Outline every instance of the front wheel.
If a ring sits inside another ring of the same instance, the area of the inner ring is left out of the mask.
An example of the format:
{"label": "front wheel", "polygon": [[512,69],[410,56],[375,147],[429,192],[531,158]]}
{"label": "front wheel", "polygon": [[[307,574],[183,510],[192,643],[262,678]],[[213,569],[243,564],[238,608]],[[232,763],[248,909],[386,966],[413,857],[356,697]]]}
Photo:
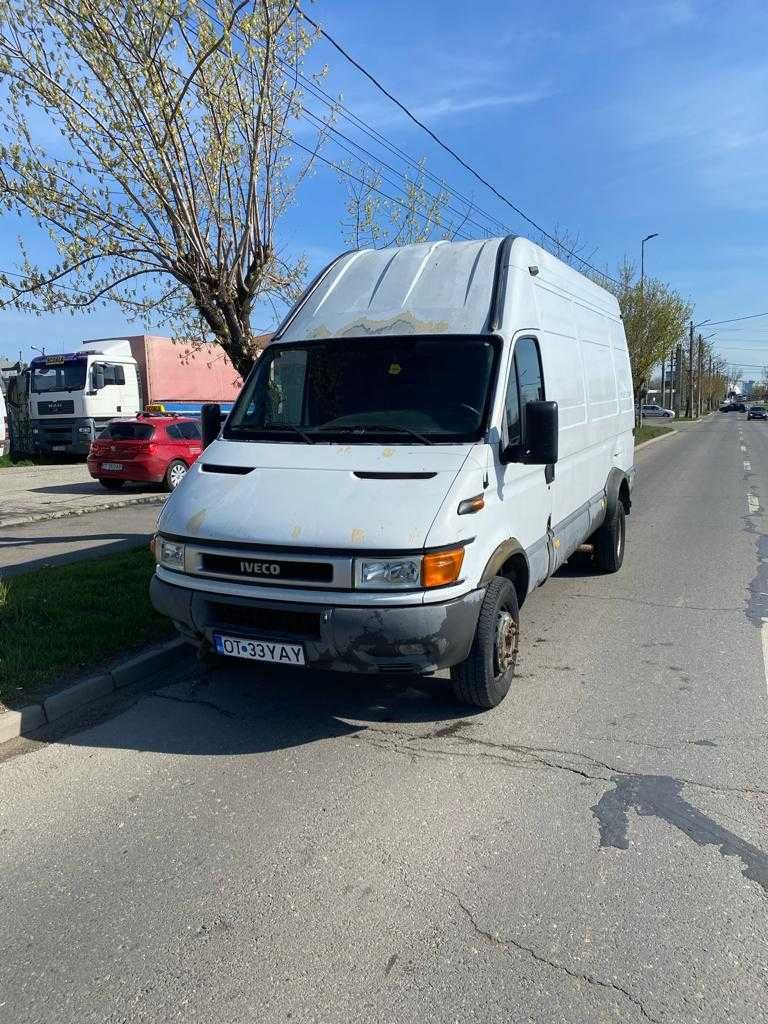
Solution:
{"label": "front wheel", "polygon": [[460,702],[486,709],[494,708],[503,700],[511,686],[518,651],[519,637],[519,608],[515,587],[507,578],[495,577],[488,586],[481,608],[474,639],[467,659],[450,669],[454,695]]}
{"label": "front wheel", "polygon": [[606,518],[602,525],[596,532],[593,539],[594,545],[594,563],[597,569],[604,573],[612,573],[618,571],[623,563],[626,541],[626,516],[623,504],[619,499],[613,509],[607,513]]}
{"label": "front wheel", "polygon": [[167,468],[164,479],[164,486],[167,491],[173,491],[178,487],[186,474],[188,466],[181,460],[173,460]]}

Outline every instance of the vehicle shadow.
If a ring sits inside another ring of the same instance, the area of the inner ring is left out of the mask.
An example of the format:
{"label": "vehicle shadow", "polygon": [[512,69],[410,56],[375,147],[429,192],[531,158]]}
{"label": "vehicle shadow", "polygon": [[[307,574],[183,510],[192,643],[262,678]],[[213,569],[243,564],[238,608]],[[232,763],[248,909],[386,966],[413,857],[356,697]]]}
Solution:
{"label": "vehicle shadow", "polygon": [[111,495],[116,496],[122,493],[149,493],[154,494],[163,493],[161,484],[143,483],[125,483],[123,487],[113,491],[105,488],[96,480],[89,480],[80,482],[29,488],[30,493],[61,495]]}
{"label": "vehicle shadow", "polygon": [[442,730],[428,727],[472,718],[474,710],[454,703],[447,677],[396,678],[273,667],[228,666],[206,670],[195,665],[186,673],[177,673],[172,680],[110,709],[102,718],[69,735],[55,737],[58,743],[126,749],[147,752],[204,756],[250,754],[286,749],[353,734],[389,730],[394,740],[407,744],[412,732],[399,734],[397,724],[422,723],[427,727],[417,731],[420,738]]}

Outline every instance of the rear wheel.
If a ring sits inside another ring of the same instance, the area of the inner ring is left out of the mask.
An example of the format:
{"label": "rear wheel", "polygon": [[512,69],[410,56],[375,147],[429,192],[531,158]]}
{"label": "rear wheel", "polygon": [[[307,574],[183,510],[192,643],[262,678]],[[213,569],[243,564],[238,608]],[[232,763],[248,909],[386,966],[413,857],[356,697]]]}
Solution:
{"label": "rear wheel", "polygon": [[514,673],[519,641],[519,607],[514,585],[507,578],[495,577],[488,586],[481,609],[474,639],[467,659],[450,669],[454,694],[460,702],[487,709],[497,706],[509,691]]}
{"label": "rear wheel", "polygon": [[172,491],[176,489],[186,474],[188,466],[181,460],[173,460],[167,468],[164,479],[164,486],[167,491]]}
{"label": "rear wheel", "polygon": [[99,478],[100,483],[106,490],[118,490],[122,488],[126,481],[121,479]]}
{"label": "rear wheel", "polygon": [[594,547],[594,563],[596,568],[603,573],[612,573],[618,571],[623,563],[626,541],[626,518],[624,506],[619,499],[613,509],[609,511],[603,524],[596,532],[593,539]]}

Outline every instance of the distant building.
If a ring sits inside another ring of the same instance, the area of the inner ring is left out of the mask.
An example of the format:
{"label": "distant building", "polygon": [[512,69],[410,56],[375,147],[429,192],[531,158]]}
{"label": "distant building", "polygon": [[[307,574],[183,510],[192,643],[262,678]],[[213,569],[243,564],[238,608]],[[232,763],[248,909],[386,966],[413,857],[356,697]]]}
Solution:
{"label": "distant building", "polygon": [[742,392],[745,398],[749,398],[757,383],[755,380],[748,380],[742,382]]}
{"label": "distant building", "polygon": [[5,395],[7,388],[7,383],[10,377],[16,376],[24,366],[18,362],[11,362],[0,357],[0,388]]}

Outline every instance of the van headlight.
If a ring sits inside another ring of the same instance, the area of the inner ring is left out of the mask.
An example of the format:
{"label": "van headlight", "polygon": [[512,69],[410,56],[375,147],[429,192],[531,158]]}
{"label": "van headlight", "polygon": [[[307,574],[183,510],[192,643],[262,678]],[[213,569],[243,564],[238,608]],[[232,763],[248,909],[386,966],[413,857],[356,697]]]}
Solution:
{"label": "van headlight", "polygon": [[358,586],[375,589],[390,588],[418,588],[420,584],[421,570],[421,558],[356,559],[356,578]]}
{"label": "van headlight", "polygon": [[454,582],[458,579],[464,556],[464,547],[433,552],[418,556],[406,556],[385,558],[375,557],[355,559],[355,583],[358,588],[377,590],[394,589],[426,589],[446,585]]}
{"label": "van headlight", "polygon": [[183,571],[185,566],[185,544],[158,537],[155,543],[155,556],[158,563],[163,567],[179,571]]}

